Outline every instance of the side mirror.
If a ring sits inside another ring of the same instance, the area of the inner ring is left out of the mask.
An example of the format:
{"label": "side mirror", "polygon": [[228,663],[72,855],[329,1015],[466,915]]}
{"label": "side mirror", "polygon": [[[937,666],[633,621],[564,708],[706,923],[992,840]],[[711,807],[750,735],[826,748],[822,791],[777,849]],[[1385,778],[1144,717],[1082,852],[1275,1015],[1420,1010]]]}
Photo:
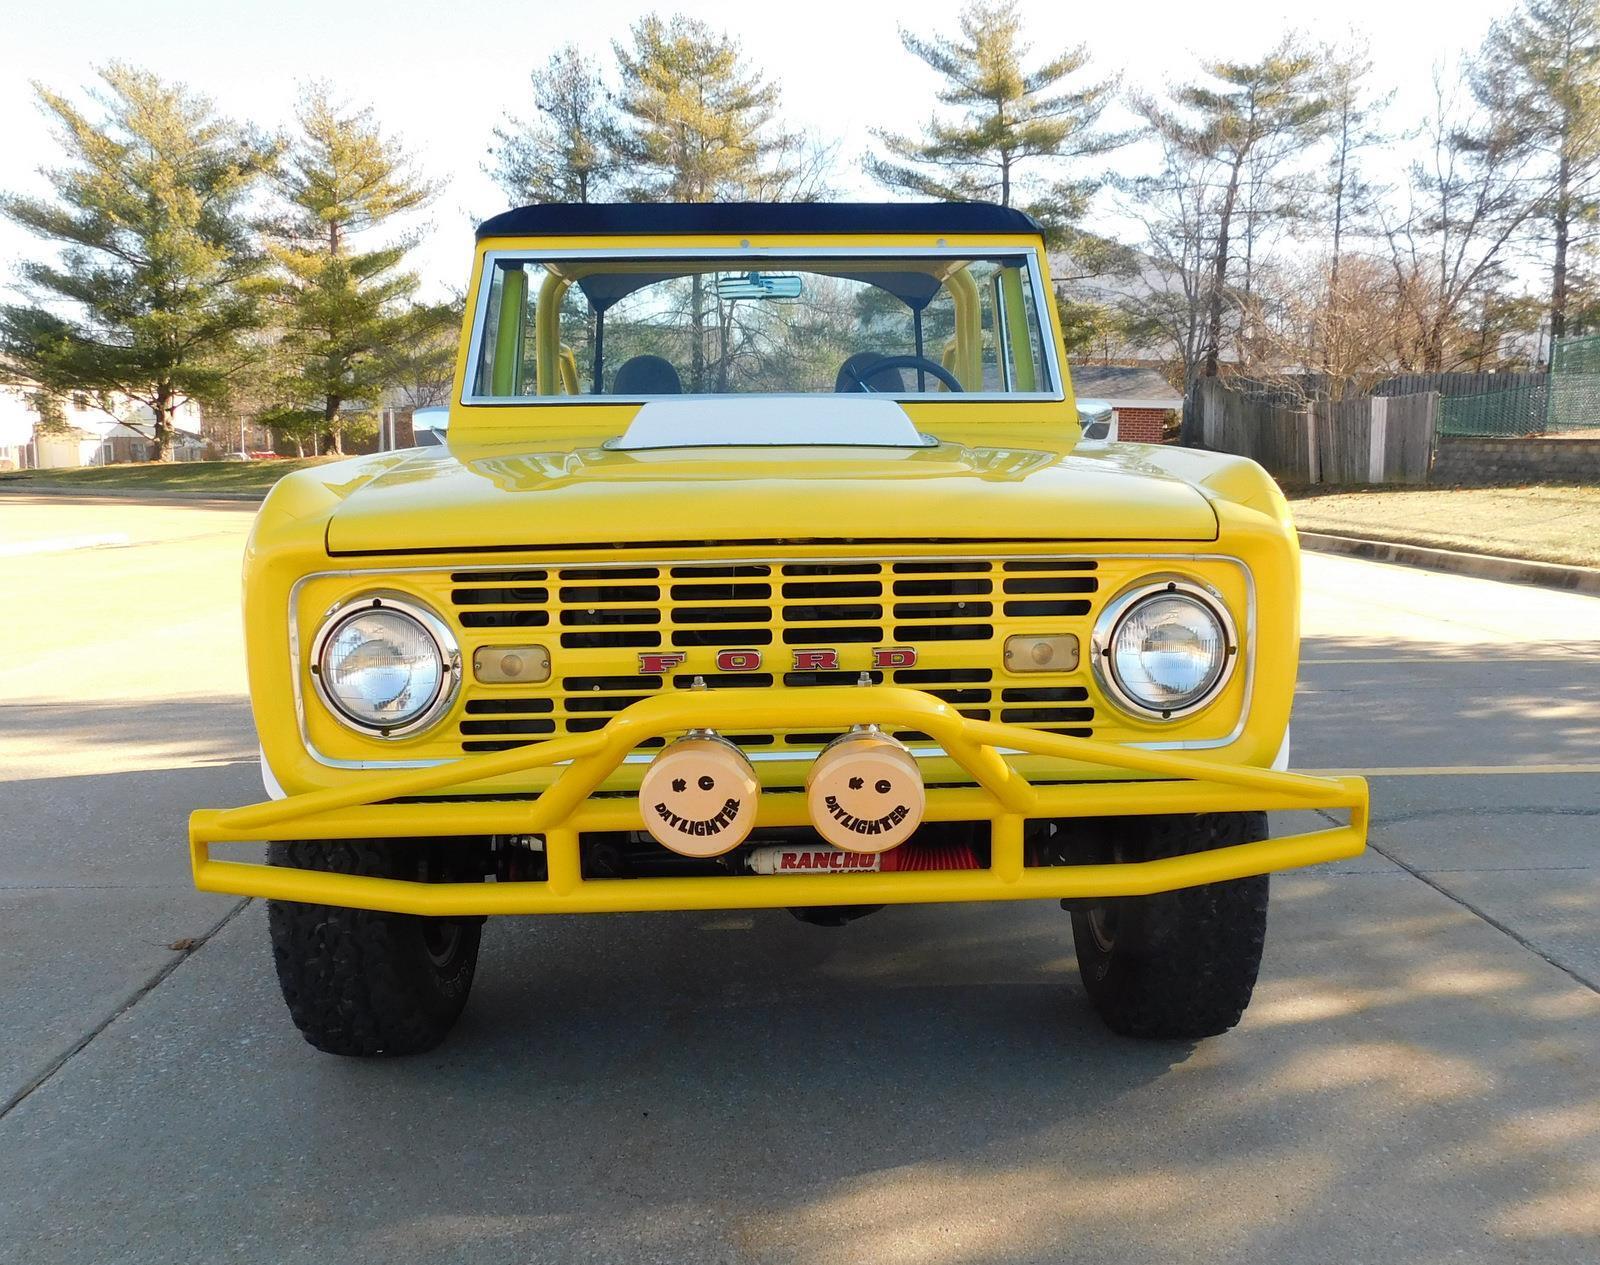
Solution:
{"label": "side mirror", "polygon": [[1104,400],[1078,399],[1076,403],[1083,440],[1111,440],[1115,438],[1115,415],[1112,406]]}
{"label": "side mirror", "polygon": [[413,421],[414,442],[417,447],[443,446],[449,419],[449,410],[447,406],[431,406],[414,410]]}

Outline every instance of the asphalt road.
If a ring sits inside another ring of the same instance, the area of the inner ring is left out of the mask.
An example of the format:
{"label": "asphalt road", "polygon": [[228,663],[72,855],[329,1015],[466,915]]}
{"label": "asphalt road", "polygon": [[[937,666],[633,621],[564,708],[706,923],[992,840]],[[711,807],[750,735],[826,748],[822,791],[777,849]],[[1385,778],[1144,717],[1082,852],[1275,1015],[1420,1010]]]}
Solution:
{"label": "asphalt road", "polygon": [[181,823],[190,808],[259,798],[235,609],[246,508],[0,499],[0,581],[7,638],[0,676],[0,1262],[857,1262],[957,1265],[1000,1261],[1585,1262],[1600,1251],[1600,600],[1308,555],[1305,664],[1294,726],[1296,768],[1374,771],[1375,848],[1359,861],[1276,878],[1267,958],[1255,1003],[1236,1033],[1195,1046],[1124,1042],[1099,1027],[1075,978],[1067,917],[1048,905],[892,909],[840,931],[803,926],[782,912],[492,921],[475,995],[453,1040],[432,1056],[393,1062],[335,1061],[299,1040],[273,984],[261,908],[189,889]]}

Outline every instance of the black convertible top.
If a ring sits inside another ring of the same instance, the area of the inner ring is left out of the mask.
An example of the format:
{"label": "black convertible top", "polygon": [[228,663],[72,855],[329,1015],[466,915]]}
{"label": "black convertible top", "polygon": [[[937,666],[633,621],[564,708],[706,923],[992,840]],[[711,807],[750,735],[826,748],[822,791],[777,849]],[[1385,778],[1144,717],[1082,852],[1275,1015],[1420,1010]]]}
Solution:
{"label": "black convertible top", "polygon": [[800,233],[881,235],[900,234],[1036,234],[1042,231],[1036,219],[1020,211],[982,202],[837,202],[723,203],[619,203],[534,205],[506,211],[483,222],[476,231],[479,239],[490,237],[587,235],[758,234]]}

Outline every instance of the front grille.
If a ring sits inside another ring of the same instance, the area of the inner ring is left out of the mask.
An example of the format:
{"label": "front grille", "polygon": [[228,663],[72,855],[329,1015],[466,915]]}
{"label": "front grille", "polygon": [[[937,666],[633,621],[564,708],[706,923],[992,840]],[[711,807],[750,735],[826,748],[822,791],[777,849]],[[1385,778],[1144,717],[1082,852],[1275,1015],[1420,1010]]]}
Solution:
{"label": "front grille", "polygon": [[[1055,560],[952,560],[732,563],[459,571],[451,575],[450,597],[466,646],[540,640],[550,645],[555,676],[540,687],[485,687],[469,680],[459,733],[464,752],[501,750],[541,739],[596,730],[621,708],[663,690],[689,688],[699,679],[711,690],[853,684],[868,670],[872,680],[925,689],[974,719],[1003,721],[1074,736],[1092,736],[1094,713],[1077,673],[1036,685],[1001,670],[1002,643],[1008,634],[1075,632],[1087,653],[1090,612],[1098,589],[1095,560]],[[809,751],[829,742],[836,734],[780,730],[726,735],[748,748]],[[871,652],[879,646],[916,649],[917,666],[874,669]],[[836,649],[840,670],[801,670],[795,650]],[[717,669],[717,652],[745,650],[761,655],[759,669],[737,672]],[[641,654],[681,654],[685,661],[642,673]],[[927,741],[926,734],[902,733],[904,741]]]}

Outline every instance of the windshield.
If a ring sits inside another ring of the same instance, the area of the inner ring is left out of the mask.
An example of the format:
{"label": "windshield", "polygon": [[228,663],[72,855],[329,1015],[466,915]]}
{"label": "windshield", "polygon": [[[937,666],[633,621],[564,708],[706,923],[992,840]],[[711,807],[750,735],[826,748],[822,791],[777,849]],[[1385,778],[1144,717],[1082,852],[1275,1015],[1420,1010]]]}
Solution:
{"label": "windshield", "polygon": [[466,403],[557,402],[564,399],[632,399],[675,395],[867,392],[902,398],[959,396],[1057,398],[1053,358],[1041,325],[1040,290],[1030,251],[983,254],[784,256],[697,259],[491,256],[478,308]]}

